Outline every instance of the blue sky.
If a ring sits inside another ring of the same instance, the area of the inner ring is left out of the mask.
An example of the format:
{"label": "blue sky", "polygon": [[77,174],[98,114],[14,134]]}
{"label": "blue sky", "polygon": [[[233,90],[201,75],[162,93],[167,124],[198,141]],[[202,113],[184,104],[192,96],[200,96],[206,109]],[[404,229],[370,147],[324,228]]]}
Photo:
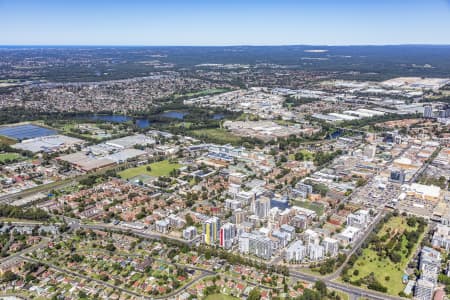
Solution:
{"label": "blue sky", "polygon": [[450,0],[223,0],[84,0],[0,0],[0,45],[271,45],[302,44],[325,45],[386,44],[450,44]]}

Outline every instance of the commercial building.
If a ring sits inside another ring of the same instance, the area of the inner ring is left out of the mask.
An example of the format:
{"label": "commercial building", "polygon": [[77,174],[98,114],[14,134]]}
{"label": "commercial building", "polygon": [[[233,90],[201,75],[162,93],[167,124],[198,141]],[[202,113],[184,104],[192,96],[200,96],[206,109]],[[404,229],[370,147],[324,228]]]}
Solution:
{"label": "commercial building", "polygon": [[62,135],[51,135],[49,136],[38,137],[31,139],[24,140],[21,142],[13,145],[10,147],[17,149],[33,152],[33,153],[42,152],[50,153],[67,150],[76,145],[82,145],[85,143],[83,140],[75,138]]}
{"label": "commercial building", "polygon": [[397,183],[403,184],[405,180],[405,173],[403,170],[399,169],[400,170],[392,170],[390,174],[389,181]]}
{"label": "commercial building", "polygon": [[409,187],[406,193],[410,196],[416,197],[420,199],[432,201],[437,201],[440,199],[441,195],[441,188],[437,186],[431,185],[424,185],[416,183],[412,183]]}
{"label": "commercial building", "polygon": [[148,145],[155,144],[155,140],[154,139],[142,134],[137,134],[135,135],[129,136],[112,140],[105,142],[105,144],[114,147],[118,149],[128,149],[133,147],[136,145]]}

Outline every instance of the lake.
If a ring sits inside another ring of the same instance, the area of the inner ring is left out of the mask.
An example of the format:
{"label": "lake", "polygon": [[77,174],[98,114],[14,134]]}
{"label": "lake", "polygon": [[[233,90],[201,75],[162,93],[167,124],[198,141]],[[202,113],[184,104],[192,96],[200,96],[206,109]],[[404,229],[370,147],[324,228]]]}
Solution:
{"label": "lake", "polygon": [[186,114],[187,116],[187,113],[185,112],[172,111],[168,111],[161,114],[162,117],[178,119],[183,119]]}
{"label": "lake", "polygon": [[[80,115],[75,118],[84,119],[95,121],[102,121],[114,123],[123,123],[134,120],[137,127],[142,129],[143,128],[147,128],[151,125],[151,121],[145,118],[134,118],[129,116],[118,114],[100,115],[102,114],[88,114],[84,115]],[[176,119],[181,120],[188,114],[187,112],[173,111],[166,111],[168,112],[161,113],[160,116],[168,118]],[[223,119],[226,115],[218,113],[219,114],[215,114],[210,118],[213,120],[219,120]]]}

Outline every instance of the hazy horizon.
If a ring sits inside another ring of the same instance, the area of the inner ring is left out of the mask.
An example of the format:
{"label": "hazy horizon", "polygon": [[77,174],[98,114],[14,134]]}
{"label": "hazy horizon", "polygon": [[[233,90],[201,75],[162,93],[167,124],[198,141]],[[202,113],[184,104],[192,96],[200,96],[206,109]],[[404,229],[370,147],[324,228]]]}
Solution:
{"label": "hazy horizon", "polygon": [[0,38],[0,45],[9,46],[188,46],[280,46],[299,45],[322,46],[369,46],[398,45],[450,45],[450,36],[447,31],[450,26],[450,2],[446,0],[387,0],[369,1],[347,0],[338,1],[328,0],[306,0],[302,1],[286,0],[275,1],[265,0],[240,0],[216,1],[196,0],[186,1],[178,0],[132,1],[104,0],[89,1],[23,0],[0,0],[0,25],[3,29]]}

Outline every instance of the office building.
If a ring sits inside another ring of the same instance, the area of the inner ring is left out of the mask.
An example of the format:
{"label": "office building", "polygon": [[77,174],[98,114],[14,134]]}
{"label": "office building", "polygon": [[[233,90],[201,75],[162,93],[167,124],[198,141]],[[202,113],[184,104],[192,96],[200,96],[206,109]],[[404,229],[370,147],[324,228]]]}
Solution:
{"label": "office building", "polygon": [[403,170],[399,169],[400,170],[393,170],[391,171],[389,180],[396,183],[403,184],[405,180],[405,174]]}

